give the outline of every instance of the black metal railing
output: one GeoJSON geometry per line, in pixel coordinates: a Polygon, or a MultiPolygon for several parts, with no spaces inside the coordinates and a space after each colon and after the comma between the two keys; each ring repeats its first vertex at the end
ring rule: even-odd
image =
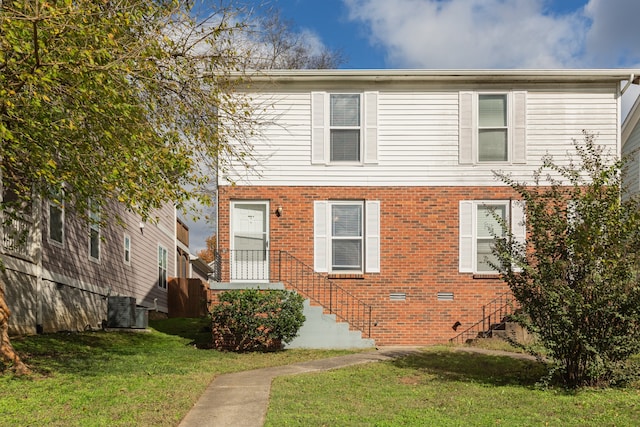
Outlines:
{"type": "Polygon", "coordinates": [[[222,281],[227,277],[233,281],[272,282],[283,283],[288,289],[293,289],[320,306],[341,321],[347,322],[351,327],[362,332],[363,336],[371,337],[371,329],[372,307],[332,281],[325,275],[315,272],[314,269],[287,252],[279,250],[223,250],[216,254],[215,264],[213,279],[218,282],[222,281]],[[224,274],[227,268],[228,276],[224,274]]]}
{"type": "Polygon", "coordinates": [[[517,307],[517,303],[510,291],[500,295],[487,304],[482,306],[482,319],[477,322],[448,341],[456,344],[469,342],[471,340],[478,338],[490,337],[493,331],[500,329],[504,326],[510,315],[514,313],[517,307]]]}

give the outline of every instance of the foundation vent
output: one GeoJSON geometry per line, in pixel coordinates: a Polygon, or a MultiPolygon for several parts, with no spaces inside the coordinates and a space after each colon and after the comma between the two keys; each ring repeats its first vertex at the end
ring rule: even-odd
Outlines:
{"type": "Polygon", "coordinates": [[[453,301],[454,299],[454,293],[452,292],[438,292],[437,296],[437,300],[440,301],[453,301]]]}
{"type": "Polygon", "coordinates": [[[406,293],[391,293],[390,296],[390,300],[393,301],[405,301],[406,299],[406,293]]]}

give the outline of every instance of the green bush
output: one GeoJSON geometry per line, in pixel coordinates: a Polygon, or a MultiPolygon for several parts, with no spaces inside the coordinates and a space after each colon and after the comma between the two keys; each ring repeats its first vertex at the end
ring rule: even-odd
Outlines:
{"type": "Polygon", "coordinates": [[[505,226],[505,238],[497,238],[494,251],[499,260],[498,268],[523,310],[517,320],[537,336],[555,365],[551,371],[568,387],[620,384],[634,380],[633,367],[627,360],[640,351],[640,200],[625,196],[622,183],[625,161],[608,156],[595,143],[593,135],[585,133],[585,144],[574,143],[578,159],[566,165],[559,165],[548,156],[534,177],[534,185],[516,182],[506,175],[500,175],[502,181],[510,185],[525,203],[528,237],[525,245],[517,242],[505,226]]]}
{"type": "Polygon", "coordinates": [[[219,293],[219,303],[212,311],[212,328],[214,345],[216,348],[240,352],[251,351],[270,351],[282,349],[282,343],[288,343],[294,339],[305,320],[303,313],[303,297],[292,291],[273,290],[269,291],[251,290],[236,290],[219,293]]]}

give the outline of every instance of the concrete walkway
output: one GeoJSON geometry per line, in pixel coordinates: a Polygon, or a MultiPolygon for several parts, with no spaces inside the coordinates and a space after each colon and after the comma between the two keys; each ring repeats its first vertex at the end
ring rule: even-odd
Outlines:
{"type": "Polygon", "coordinates": [[[376,351],[364,352],[331,358],[305,362],[289,365],[221,375],[215,378],[178,427],[261,427],[264,423],[269,401],[271,382],[276,377],[286,375],[324,371],[364,363],[388,360],[414,353],[419,351],[419,347],[384,347],[376,351]]]}

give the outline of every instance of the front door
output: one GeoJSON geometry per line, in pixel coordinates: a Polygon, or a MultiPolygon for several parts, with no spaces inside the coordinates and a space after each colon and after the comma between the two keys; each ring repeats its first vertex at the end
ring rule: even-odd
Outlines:
{"type": "Polygon", "coordinates": [[[269,282],[269,226],[268,222],[269,205],[268,201],[237,201],[231,203],[231,263],[230,268],[232,281],[269,282]]]}

